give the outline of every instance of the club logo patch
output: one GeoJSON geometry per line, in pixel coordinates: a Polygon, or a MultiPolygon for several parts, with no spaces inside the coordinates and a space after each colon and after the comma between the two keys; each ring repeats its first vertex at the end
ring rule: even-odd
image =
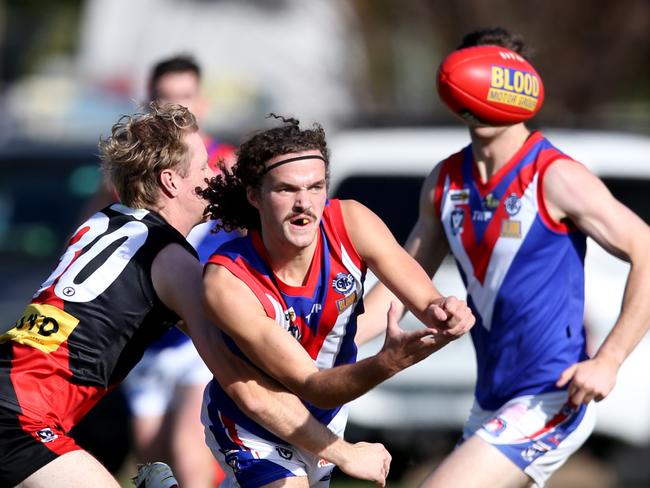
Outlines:
{"type": "Polygon", "coordinates": [[[521,200],[515,193],[511,193],[507,198],[504,203],[506,211],[511,217],[517,215],[521,209],[521,200]]]}
{"type": "Polygon", "coordinates": [[[352,274],[346,273],[338,273],[332,281],[332,285],[335,291],[345,295],[349,293],[353,288],[355,284],[355,280],[352,274]]]}

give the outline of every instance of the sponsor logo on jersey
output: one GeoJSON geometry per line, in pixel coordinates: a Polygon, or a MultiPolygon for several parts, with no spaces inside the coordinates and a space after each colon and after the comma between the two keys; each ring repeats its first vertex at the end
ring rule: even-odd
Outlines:
{"type": "Polygon", "coordinates": [[[453,235],[457,235],[463,232],[464,211],[460,209],[455,209],[451,211],[450,217],[451,231],[453,235]]]}
{"type": "Polygon", "coordinates": [[[43,444],[44,443],[48,443],[53,441],[57,439],[58,435],[54,433],[51,429],[52,428],[43,428],[45,429],[37,430],[36,434],[43,444]]]}
{"type": "Polygon", "coordinates": [[[296,340],[300,341],[302,336],[299,326],[295,323],[297,316],[293,307],[289,307],[288,309],[283,312],[284,313],[285,323],[283,324],[285,328],[296,340]]]}
{"type": "Polygon", "coordinates": [[[487,208],[493,210],[497,208],[499,204],[499,199],[495,198],[493,194],[489,193],[484,197],[483,201],[483,205],[487,208]]]}
{"type": "Polygon", "coordinates": [[[449,190],[449,196],[450,200],[456,204],[463,204],[468,202],[470,193],[469,189],[456,189],[454,190],[449,190]]]}
{"type": "Polygon", "coordinates": [[[540,85],[539,80],[535,74],[524,71],[506,67],[495,65],[491,67],[491,73],[490,88],[487,96],[487,100],[505,104],[533,112],[537,106],[540,91],[540,85]]]}
{"type": "Polygon", "coordinates": [[[352,274],[346,273],[341,272],[336,275],[332,282],[332,286],[337,292],[345,295],[350,292],[353,288],[355,284],[355,280],[352,274]]]}
{"type": "Polygon", "coordinates": [[[293,451],[290,449],[285,447],[277,446],[276,445],[276,450],[278,453],[283,459],[290,460],[293,458],[293,451]]]}
{"type": "Polygon", "coordinates": [[[475,221],[480,222],[484,222],[489,221],[492,217],[493,213],[491,211],[487,210],[474,210],[472,213],[472,220],[475,221]]]}
{"type": "Polygon", "coordinates": [[[506,219],[502,221],[501,226],[501,230],[500,235],[503,237],[512,238],[516,238],[520,239],[522,237],[521,230],[521,222],[517,220],[506,219]]]}
{"type": "Polygon", "coordinates": [[[352,305],[357,301],[357,295],[356,291],[349,295],[336,301],[336,305],[338,310],[339,315],[352,305]]]}
{"type": "Polygon", "coordinates": [[[518,214],[521,209],[522,203],[521,205],[521,200],[517,194],[513,193],[506,198],[504,205],[507,213],[512,217],[518,214]]]}
{"type": "Polygon", "coordinates": [[[0,344],[10,340],[21,344],[33,347],[45,353],[51,353],[57,350],[62,343],[66,341],[79,322],[79,320],[65,311],[51,305],[43,304],[29,304],[25,310],[21,318],[15,323],[13,327],[0,337],[0,344]]]}

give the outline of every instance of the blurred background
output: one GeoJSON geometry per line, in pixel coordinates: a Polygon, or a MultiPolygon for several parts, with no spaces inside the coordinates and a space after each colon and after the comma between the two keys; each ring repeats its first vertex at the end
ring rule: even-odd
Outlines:
{"type": "MultiPolygon", "coordinates": [[[[332,194],[360,199],[379,212],[401,238],[399,226],[408,228],[415,218],[415,200],[420,182],[436,161],[464,145],[461,126],[438,100],[435,90],[436,66],[468,30],[499,25],[522,35],[534,49],[533,62],[545,83],[547,101],[532,125],[544,128],[569,130],[568,140],[586,135],[584,154],[599,141],[598,154],[609,154],[603,175],[613,192],[648,221],[650,217],[650,3],[646,0],[544,0],[137,0],[0,0],[0,270],[0,330],[10,327],[38,285],[47,277],[67,237],[102,180],[97,165],[97,141],[122,114],[135,112],[146,102],[148,72],[159,59],[179,54],[192,54],[203,68],[203,94],[209,104],[203,130],[235,145],[249,131],[262,127],[269,112],[295,116],[304,122],[320,121],[327,129],[332,147],[333,174],[345,175],[333,181],[332,194]],[[376,164],[368,149],[384,147],[396,158],[388,170],[360,181],[352,169],[376,164]],[[441,147],[451,140],[455,146],[441,156],[410,138],[416,133],[441,147]],[[426,166],[400,160],[402,154],[418,152],[412,159],[425,158],[426,166]],[[386,191],[392,191],[392,219],[384,208],[386,191]],[[395,193],[394,180],[403,177],[402,194],[395,193]],[[628,165],[617,175],[618,165],[628,165]]],[[[635,396],[650,397],[650,384],[629,373],[631,387],[615,405],[642,405],[619,430],[614,426],[597,433],[551,482],[550,487],[650,487],[650,409],[635,396]]],[[[401,406],[358,403],[349,432],[350,439],[381,440],[395,453],[391,482],[411,486],[452,448],[459,432],[459,422],[426,420],[419,426],[382,423],[382,414],[363,422],[368,409],[400,411],[401,406]]],[[[114,471],[123,470],[130,443],[125,407],[118,394],[106,401],[79,434],[114,471]]],[[[457,385],[446,385],[447,390],[471,395],[471,379],[462,378],[457,385]]],[[[617,297],[601,315],[615,315],[621,302],[617,297]]],[[[635,363],[636,374],[646,377],[650,363],[635,363]]],[[[440,361],[427,367],[445,370],[450,364],[440,361]]],[[[339,475],[333,486],[342,486],[347,482],[339,475]]],[[[420,389],[416,379],[407,388],[420,389]]],[[[464,415],[464,403],[455,415],[464,415]]]]}

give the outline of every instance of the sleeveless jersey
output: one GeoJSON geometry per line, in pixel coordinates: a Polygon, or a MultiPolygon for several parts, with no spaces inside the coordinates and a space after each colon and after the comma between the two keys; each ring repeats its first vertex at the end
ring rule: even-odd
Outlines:
{"type": "Polygon", "coordinates": [[[146,347],[180,319],[165,307],[156,295],[151,278],[151,264],[161,250],[171,243],[178,243],[195,256],[194,251],[181,234],[155,213],[142,209],[132,209],[119,204],[114,204],[94,215],[77,229],[57,267],[36,293],[15,326],[0,337],[0,404],[19,413],[51,419],[67,431],[112,388],[117,385],[140,359],[146,347]]]}
{"type": "Polygon", "coordinates": [[[443,162],[434,195],[434,205],[468,292],[468,302],[478,322],[471,332],[477,356],[478,377],[475,394],[479,405],[485,410],[495,410],[513,397],[556,390],[555,383],[563,370],[571,364],[586,358],[583,321],[584,303],[584,258],[586,247],[586,236],[569,225],[553,222],[545,206],[542,188],[545,170],[558,158],[568,158],[538,132],[534,132],[512,159],[485,184],[480,182],[470,146],[443,162]]]}
{"type": "MultiPolygon", "coordinates": [[[[267,315],[272,318],[301,344],[313,359],[319,370],[355,362],[357,350],[354,342],[357,316],[363,312],[362,297],[366,266],[352,244],[344,224],[339,200],[329,200],[324,211],[317,248],[304,286],[290,286],[280,281],[270,269],[266,252],[260,234],[255,231],[225,244],[207,261],[224,266],[248,286],[262,305],[267,315]]],[[[223,391],[217,381],[213,380],[209,386],[208,414],[224,423],[232,422],[265,439],[285,443],[244,415],[223,391]]],[[[336,416],[341,407],[333,409],[320,409],[312,405],[306,404],[313,416],[326,425],[336,416]]],[[[226,336],[226,342],[233,351],[243,357],[242,353],[231,339],[226,336]]]]}

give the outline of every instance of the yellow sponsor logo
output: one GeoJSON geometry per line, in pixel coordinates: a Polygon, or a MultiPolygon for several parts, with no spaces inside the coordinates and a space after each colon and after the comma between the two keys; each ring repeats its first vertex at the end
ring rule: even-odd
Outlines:
{"type": "Polygon", "coordinates": [[[501,236],[504,237],[517,238],[521,238],[521,222],[517,220],[512,220],[508,219],[502,221],[501,230],[501,236]]]}
{"type": "Polygon", "coordinates": [[[79,322],[75,317],[56,307],[44,304],[29,304],[22,317],[15,323],[14,327],[10,329],[4,334],[0,336],[0,344],[10,340],[36,348],[45,353],[50,353],[56,351],[62,343],[66,341],[79,322]]]}
{"type": "Polygon", "coordinates": [[[357,295],[356,291],[343,298],[336,301],[336,305],[340,316],[341,312],[342,313],[353,304],[357,301],[357,295]]]}
{"type": "Polygon", "coordinates": [[[492,66],[490,88],[487,98],[489,101],[493,101],[521,108],[530,111],[534,111],[537,105],[540,92],[540,82],[536,75],[528,72],[500,66],[492,66]]]}

